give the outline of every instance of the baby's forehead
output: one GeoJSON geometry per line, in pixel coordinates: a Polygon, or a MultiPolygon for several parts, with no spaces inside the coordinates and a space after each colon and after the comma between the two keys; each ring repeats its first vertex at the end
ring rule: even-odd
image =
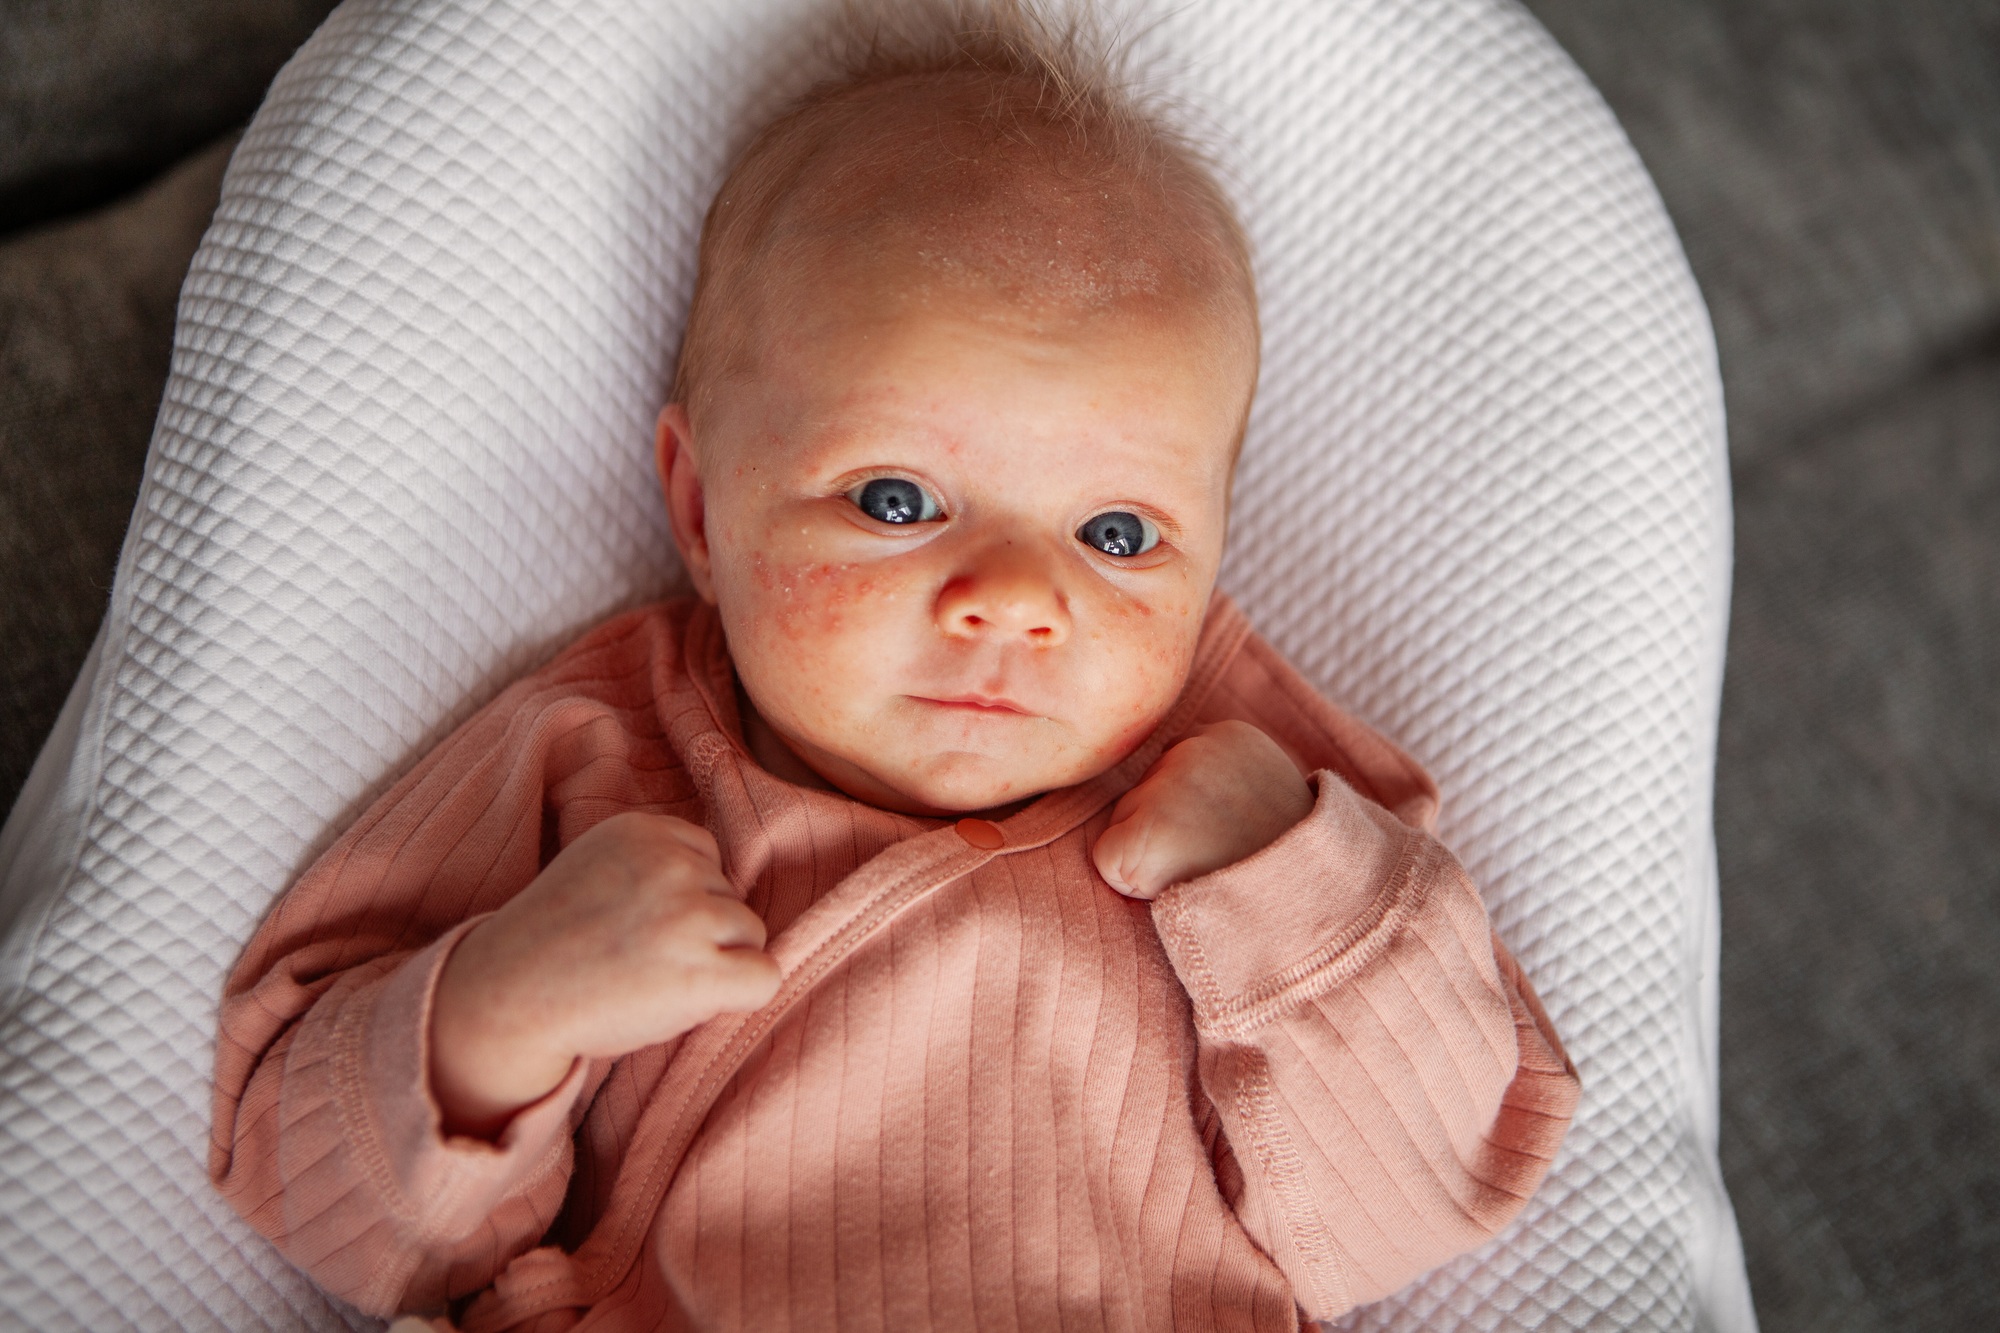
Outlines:
{"type": "Polygon", "coordinates": [[[797,163],[757,253],[741,256],[778,281],[809,282],[829,264],[862,262],[879,271],[1087,309],[1141,302],[1234,294],[1248,285],[1231,228],[1191,180],[1176,180],[1177,165],[1112,121],[1062,117],[1024,102],[1002,79],[933,76],[892,81],[856,92],[827,109],[827,132],[797,163]]]}

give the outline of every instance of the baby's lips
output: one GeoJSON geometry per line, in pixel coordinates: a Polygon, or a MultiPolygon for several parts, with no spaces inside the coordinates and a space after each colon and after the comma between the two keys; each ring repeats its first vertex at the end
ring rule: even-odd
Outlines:
{"type": "Polygon", "coordinates": [[[936,706],[975,714],[1037,716],[1035,711],[1011,698],[997,695],[961,694],[962,695],[912,696],[922,702],[936,706]]]}

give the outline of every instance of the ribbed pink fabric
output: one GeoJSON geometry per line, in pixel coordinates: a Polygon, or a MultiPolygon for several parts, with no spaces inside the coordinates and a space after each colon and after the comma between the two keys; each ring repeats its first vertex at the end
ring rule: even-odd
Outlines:
{"type": "Polygon", "coordinates": [[[619,616],[507,691],[403,778],[284,896],[232,975],[223,1004],[211,1170],[231,1203],[327,1289],[371,1312],[456,1309],[464,1329],[1292,1329],[1384,1294],[1503,1227],[1546,1173],[1576,1103],[1575,1074],[1462,870],[1429,834],[1436,789],[1410,758],[1320,698],[1218,597],[1185,696],[1148,745],[1100,780],[1045,797],[1000,824],[1004,846],[976,847],[945,821],[904,817],[772,778],[744,752],[726,651],[713,611],[686,600],[619,616]],[[730,877],[769,924],[785,984],[763,1012],[719,1019],[669,1045],[578,1068],[493,1144],[443,1137],[425,1079],[429,995],[461,933],[529,882],[555,850],[615,811],[674,813],[716,833],[730,877]],[[1313,814],[1257,856],[1140,904],[1120,897],[1095,876],[1088,853],[1116,798],[1179,735],[1224,716],[1262,726],[1316,776],[1313,814]]]}

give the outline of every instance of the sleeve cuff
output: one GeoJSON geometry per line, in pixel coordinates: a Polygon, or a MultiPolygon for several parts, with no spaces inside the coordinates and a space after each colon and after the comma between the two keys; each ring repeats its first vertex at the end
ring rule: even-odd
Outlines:
{"type": "Polygon", "coordinates": [[[392,972],[349,1030],[353,1035],[337,1056],[347,1120],[363,1162],[372,1163],[396,1210],[430,1236],[450,1240],[469,1233],[506,1197],[564,1163],[587,1065],[579,1059],[556,1089],[517,1112],[494,1142],[446,1135],[429,1080],[429,1035],[431,1007],[439,975],[453,948],[484,916],[460,924],[392,972]]]}
{"type": "Polygon", "coordinates": [[[1320,770],[1309,778],[1317,794],[1309,815],[1265,849],[1233,865],[1171,887],[1154,900],[1153,915],[1160,938],[1193,1003],[1197,1026],[1212,1039],[1242,1039],[1305,1001],[1346,981],[1380,953],[1411,915],[1443,852],[1435,842],[1360,795],[1329,770],[1320,770]]]}

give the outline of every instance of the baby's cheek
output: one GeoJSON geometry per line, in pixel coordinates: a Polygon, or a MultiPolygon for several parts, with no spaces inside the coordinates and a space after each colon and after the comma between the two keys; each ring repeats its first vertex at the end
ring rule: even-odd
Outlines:
{"type": "Polygon", "coordinates": [[[855,634],[866,636],[881,621],[884,610],[897,599],[894,585],[872,565],[823,561],[774,568],[762,560],[759,581],[767,594],[773,626],[788,639],[803,644],[808,642],[824,647],[855,634]]]}
{"type": "Polygon", "coordinates": [[[904,636],[897,633],[897,616],[911,593],[893,573],[876,564],[812,559],[787,561],[759,552],[746,561],[749,577],[741,591],[749,596],[724,617],[740,626],[742,635],[731,637],[740,668],[757,676],[768,699],[780,692],[797,701],[836,709],[866,692],[869,680],[880,674],[886,652],[904,636]]]}
{"type": "Polygon", "coordinates": [[[1091,629],[1093,657],[1097,659],[1101,713],[1108,731],[1107,748],[1123,753],[1137,745],[1153,730],[1182,688],[1200,625],[1188,607],[1122,598],[1102,609],[1091,629]]]}

